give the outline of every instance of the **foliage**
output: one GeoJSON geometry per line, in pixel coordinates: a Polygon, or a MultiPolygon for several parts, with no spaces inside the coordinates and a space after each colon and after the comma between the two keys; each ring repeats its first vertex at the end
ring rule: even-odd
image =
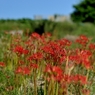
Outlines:
{"type": "Polygon", "coordinates": [[[95,23],[95,0],[82,0],[79,4],[72,6],[76,9],[75,10],[71,15],[72,20],[78,22],[90,22],[95,23]]]}

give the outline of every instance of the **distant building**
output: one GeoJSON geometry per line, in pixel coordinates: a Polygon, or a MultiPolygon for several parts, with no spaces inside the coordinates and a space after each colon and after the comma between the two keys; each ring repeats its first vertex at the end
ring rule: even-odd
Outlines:
{"type": "MultiPolygon", "coordinates": [[[[52,15],[48,17],[47,20],[58,22],[71,21],[70,16],[58,15],[52,15]]],[[[44,18],[40,15],[35,15],[34,18],[34,20],[43,20],[44,18]]]]}
{"type": "Polygon", "coordinates": [[[49,15],[48,20],[54,21],[55,20],[55,16],[50,16],[49,15]]]}
{"type": "Polygon", "coordinates": [[[43,17],[39,15],[35,15],[34,18],[34,20],[42,20],[43,18],[43,17]]]}
{"type": "Polygon", "coordinates": [[[70,16],[57,15],[55,16],[54,14],[53,16],[49,16],[48,19],[49,20],[53,21],[58,22],[70,21],[70,16]]]}

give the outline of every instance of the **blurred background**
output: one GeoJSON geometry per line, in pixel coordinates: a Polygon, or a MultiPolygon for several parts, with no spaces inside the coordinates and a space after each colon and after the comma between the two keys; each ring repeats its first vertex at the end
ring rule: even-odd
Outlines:
{"type": "Polygon", "coordinates": [[[67,38],[71,40],[75,40],[77,37],[77,36],[82,34],[86,35],[90,37],[93,37],[93,41],[95,41],[95,36],[94,38],[95,32],[95,0],[0,0],[0,37],[2,37],[2,35],[8,32],[13,34],[16,32],[20,33],[21,34],[31,34],[32,32],[36,32],[40,34],[45,33],[43,32],[48,32],[52,33],[55,37],[56,38],[67,38]]]}

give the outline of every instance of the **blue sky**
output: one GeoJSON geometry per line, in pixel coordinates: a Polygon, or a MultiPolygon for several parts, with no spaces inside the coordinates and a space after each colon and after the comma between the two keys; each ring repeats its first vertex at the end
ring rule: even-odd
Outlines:
{"type": "Polygon", "coordinates": [[[79,0],[0,0],[0,19],[11,19],[26,18],[34,18],[34,15],[40,15],[44,18],[46,18],[51,15],[57,14],[64,15],[68,15],[74,11],[73,7],[71,7],[75,4],[79,3],[79,0]]]}

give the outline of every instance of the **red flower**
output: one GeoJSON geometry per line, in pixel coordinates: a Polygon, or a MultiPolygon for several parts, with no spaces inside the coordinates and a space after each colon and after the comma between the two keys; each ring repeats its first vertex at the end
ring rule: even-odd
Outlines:
{"type": "Polygon", "coordinates": [[[66,39],[62,39],[58,41],[61,46],[70,46],[71,45],[71,41],[70,41],[66,39]]]}
{"type": "Polygon", "coordinates": [[[31,35],[31,37],[38,39],[40,39],[41,38],[39,34],[35,32],[34,31],[31,35]]]}
{"type": "Polygon", "coordinates": [[[36,52],[38,53],[35,53],[31,56],[27,59],[29,60],[39,60],[43,58],[43,54],[40,52],[36,52]]]}
{"type": "Polygon", "coordinates": [[[72,81],[76,83],[79,81],[79,75],[72,75],[71,78],[72,81]]]}
{"type": "Polygon", "coordinates": [[[78,75],[72,75],[71,77],[71,81],[76,82],[74,83],[80,82],[82,85],[87,84],[87,80],[86,76],[80,75],[76,74],[78,75]]]}
{"type": "Polygon", "coordinates": [[[82,45],[85,46],[88,42],[89,41],[87,37],[84,35],[80,35],[80,36],[77,40],[76,38],[76,42],[77,42],[82,45]]]}
{"type": "Polygon", "coordinates": [[[27,67],[23,67],[23,69],[22,74],[27,75],[31,74],[30,73],[30,69],[27,67]]]}
{"type": "Polygon", "coordinates": [[[28,54],[30,52],[28,50],[24,49],[23,52],[23,54],[28,54]]]}
{"type": "Polygon", "coordinates": [[[54,79],[55,80],[59,82],[61,82],[63,79],[63,74],[57,74],[54,79]]]}
{"type": "Polygon", "coordinates": [[[69,58],[70,60],[75,62],[75,63],[84,65],[87,69],[91,68],[91,64],[90,59],[92,55],[92,53],[88,50],[76,50],[76,52],[75,53],[70,55],[69,58]]]}
{"type": "Polygon", "coordinates": [[[91,64],[89,60],[85,60],[84,59],[83,64],[86,68],[86,69],[90,69],[91,68],[91,64]]]}
{"type": "Polygon", "coordinates": [[[95,50],[95,44],[91,43],[89,46],[89,47],[91,50],[95,50]]]}
{"type": "Polygon", "coordinates": [[[79,74],[79,78],[82,85],[87,84],[87,80],[86,76],[80,75],[79,74]]]}
{"type": "Polygon", "coordinates": [[[47,45],[43,47],[42,50],[47,53],[52,54],[54,54],[54,50],[50,47],[52,46],[47,45]]]}
{"type": "Polygon", "coordinates": [[[14,52],[16,52],[22,54],[23,52],[23,47],[21,46],[16,46],[14,50],[14,52]]]}
{"type": "Polygon", "coordinates": [[[18,68],[17,66],[17,69],[15,71],[16,74],[21,74],[23,70],[23,68],[19,66],[18,68]]]}
{"type": "Polygon", "coordinates": [[[81,56],[75,55],[70,55],[69,58],[72,62],[73,61],[78,64],[81,62],[80,57],[81,56]]]}
{"type": "Polygon", "coordinates": [[[17,69],[15,71],[16,75],[17,74],[29,75],[30,73],[30,69],[27,67],[19,67],[21,66],[17,67],[17,69]]]}
{"type": "Polygon", "coordinates": [[[38,68],[38,64],[30,63],[30,67],[34,68],[32,69],[37,69],[38,68]]]}
{"type": "Polygon", "coordinates": [[[51,73],[52,69],[52,67],[49,63],[47,66],[46,64],[45,71],[47,73],[51,73]]]}
{"type": "Polygon", "coordinates": [[[25,49],[21,46],[16,46],[13,51],[20,54],[28,54],[29,51],[25,49]]]}
{"type": "Polygon", "coordinates": [[[63,82],[64,81],[69,83],[72,82],[71,77],[70,75],[64,74],[63,78],[63,82]]]}
{"type": "Polygon", "coordinates": [[[52,68],[52,72],[53,72],[60,75],[61,74],[63,74],[63,70],[58,66],[53,66],[52,68]]]}
{"type": "Polygon", "coordinates": [[[4,62],[0,62],[0,67],[5,67],[5,63],[4,62]]]}
{"type": "Polygon", "coordinates": [[[49,74],[49,78],[52,79],[53,79],[59,82],[63,79],[63,71],[60,67],[56,66],[52,66],[48,64],[45,69],[45,72],[49,74]]]}

